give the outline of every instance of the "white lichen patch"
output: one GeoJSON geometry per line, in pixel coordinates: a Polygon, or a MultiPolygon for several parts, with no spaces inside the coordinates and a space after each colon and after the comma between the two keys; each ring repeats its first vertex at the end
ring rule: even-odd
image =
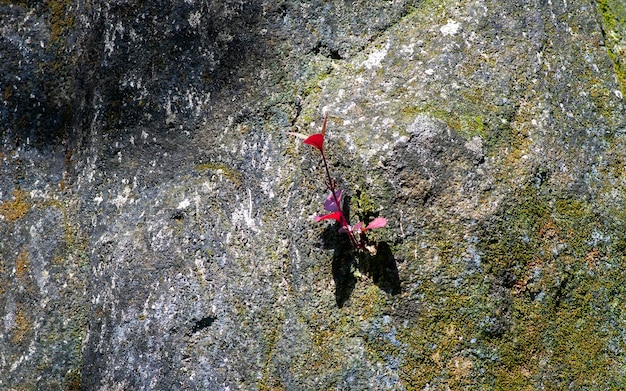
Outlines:
{"type": "Polygon", "coordinates": [[[448,20],[448,23],[444,25],[440,28],[440,32],[445,36],[451,36],[455,35],[459,32],[461,28],[461,24],[460,23],[453,20],[448,20]]]}
{"type": "Polygon", "coordinates": [[[190,14],[187,20],[189,24],[192,28],[196,28],[200,25],[201,19],[202,14],[198,11],[190,13],[190,14]]]}
{"type": "Polygon", "coordinates": [[[373,68],[377,68],[381,67],[382,62],[388,53],[389,47],[389,42],[384,47],[369,54],[368,58],[361,64],[370,71],[373,68]]]}
{"type": "Polygon", "coordinates": [[[204,282],[207,280],[207,272],[202,259],[200,258],[195,258],[194,263],[196,267],[198,273],[204,282]]]}
{"type": "Polygon", "coordinates": [[[29,195],[32,200],[37,199],[46,200],[52,198],[48,192],[49,191],[44,191],[40,189],[34,189],[29,192],[29,195]]]}
{"type": "Polygon", "coordinates": [[[401,46],[399,52],[403,55],[407,57],[409,57],[413,56],[414,52],[415,43],[409,43],[411,44],[403,45],[401,46]]]}
{"type": "Polygon", "coordinates": [[[5,305],[4,309],[5,315],[3,316],[3,320],[5,332],[9,332],[14,328],[15,324],[15,303],[14,301],[9,299],[5,305]]]}
{"type": "Polygon", "coordinates": [[[111,201],[117,208],[120,208],[124,206],[127,202],[130,196],[131,190],[129,186],[125,186],[121,194],[120,194],[115,198],[111,201]]]}
{"type": "Polygon", "coordinates": [[[178,211],[179,210],[187,209],[190,205],[190,203],[189,199],[186,198],[180,202],[177,207],[178,211]]]}
{"type": "Polygon", "coordinates": [[[243,200],[238,208],[232,213],[231,220],[236,226],[242,227],[244,226],[253,231],[258,232],[259,230],[256,219],[253,216],[255,215],[254,208],[251,191],[250,189],[247,189],[247,199],[243,200]]]}

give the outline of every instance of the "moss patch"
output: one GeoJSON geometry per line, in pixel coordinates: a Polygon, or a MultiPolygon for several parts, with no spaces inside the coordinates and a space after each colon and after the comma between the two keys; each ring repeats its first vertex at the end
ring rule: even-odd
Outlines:
{"type": "Polygon", "coordinates": [[[13,192],[13,200],[7,201],[0,203],[0,213],[5,219],[11,223],[15,221],[24,217],[28,213],[29,209],[29,205],[27,201],[27,193],[24,191],[16,188],[13,192]]]}
{"type": "Polygon", "coordinates": [[[606,329],[605,323],[621,317],[624,309],[605,305],[614,297],[624,297],[626,290],[618,283],[624,270],[620,260],[611,257],[616,240],[598,240],[607,228],[602,217],[596,214],[585,200],[572,195],[544,196],[528,190],[521,203],[505,212],[500,223],[485,236],[495,238],[492,242],[484,244],[485,258],[490,275],[497,276],[506,273],[514,277],[511,287],[506,286],[508,299],[507,330],[503,335],[485,340],[497,353],[499,358],[492,373],[496,389],[546,389],[585,388],[620,384],[623,378],[622,372],[616,364],[619,356],[615,354],[616,347],[623,348],[618,329],[606,329]]]}
{"type": "Polygon", "coordinates": [[[546,192],[533,185],[516,194],[496,215],[483,222],[477,233],[476,252],[480,257],[479,273],[473,272],[460,261],[467,250],[451,233],[429,234],[438,238],[433,250],[419,249],[424,263],[417,268],[419,287],[411,292],[396,312],[399,316],[405,311],[412,315],[395,323],[397,343],[379,340],[369,347],[379,356],[403,357],[399,378],[407,389],[486,389],[507,390],[619,388],[624,382],[622,353],[625,346],[622,340],[623,327],[619,320],[624,318],[626,290],[622,281],[626,271],[623,258],[624,234],[619,233],[620,223],[603,215],[582,195],[565,192],[546,192]]]}
{"type": "Polygon", "coordinates": [[[53,41],[58,39],[68,30],[74,27],[74,17],[71,11],[71,1],[67,0],[50,0],[45,2],[46,5],[50,13],[50,21],[52,37],[51,37],[53,41]]]}
{"type": "Polygon", "coordinates": [[[19,254],[16,260],[16,265],[15,270],[16,276],[19,280],[26,276],[29,270],[30,266],[30,262],[28,256],[28,254],[26,250],[22,250],[19,254]]]}
{"type": "Polygon", "coordinates": [[[17,344],[25,340],[25,338],[32,329],[32,324],[26,313],[22,309],[18,308],[15,315],[15,327],[11,341],[13,344],[17,344]]]}
{"type": "Polygon", "coordinates": [[[238,187],[241,186],[242,180],[242,175],[241,173],[230,168],[227,165],[219,163],[201,163],[196,166],[196,170],[200,172],[208,171],[212,171],[217,175],[226,179],[230,181],[238,187]]]}
{"type": "Polygon", "coordinates": [[[622,94],[626,97],[626,6],[622,0],[597,0],[596,2],[603,19],[605,37],[605,44],[609,55],[613,61],[617,77],[621,85],[622,94]]]}
{"type": "Polygon", "coordinates": [[[82,380],[81,373],[80,369],[75,369],[68,371],[68,372],[65,378],[65,391],[79,391],[83,389],[81,384],[82,380]]]}

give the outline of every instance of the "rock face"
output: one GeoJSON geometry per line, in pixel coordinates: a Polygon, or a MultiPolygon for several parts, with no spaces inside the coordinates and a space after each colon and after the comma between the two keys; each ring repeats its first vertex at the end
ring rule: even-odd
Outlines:
{"type": "Polygon", "coordinates": [[[53,1],[0,1],[0,138],[0,388],[37,390],[410,389],[541,389],[622,388],[626,382],[626,258],[626,170],[626,81],[626,8],[619,0],[587,1],[317,1],[53,1]],[[323,112],[330,111],[326,142],[331,170],[348,196],[352,222],[384,215],[390,224],[368,236],[377,255],[354,254],[334,224],[313,222],[327,196],[319,155],[286,132],[318,133],[323,112]]]}

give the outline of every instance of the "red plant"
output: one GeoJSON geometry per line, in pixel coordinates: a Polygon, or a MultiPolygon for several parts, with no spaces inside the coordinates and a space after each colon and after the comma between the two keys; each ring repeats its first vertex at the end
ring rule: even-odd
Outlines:
{"type": "Polygon", "coordinates": [[[360,221],[351,226],[342,209],[341,202],[343,191],[337,188],[337,181],[331,176],[324,149],[324,140],[328,116],[328,113],[325,113],[321,132],[307,136],[297,133],[287,133],[302,138],[304,143],[312,146],[320,152],[326,175],[325,179],[327,188],[331,192],[324,203],[324,209],[330,213],[315,217],[316,222],[329,219],[337,221],[341,226],[338,232],[347,234],[353,247],[358,250],[365,248],[365,243],[364,232],[371,229],[384,227],[387,223],[386,219],[382,217],[378,217],[374,219],[366,226],[360,221]]]}

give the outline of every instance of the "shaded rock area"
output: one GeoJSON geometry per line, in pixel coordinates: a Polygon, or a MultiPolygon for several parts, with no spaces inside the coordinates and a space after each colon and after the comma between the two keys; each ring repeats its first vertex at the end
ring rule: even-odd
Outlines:
{"type": "Polygon", "coordinates": [[[260,390],[619,389],[626,386],[626,212],[626,109],[623,99],[626,89],[626,8],[620,0],[522,1],[291,1],[236,0],[122,1],[49,0],[45,2],[4,0],[0,10],[0,390],[260,390]],[[318,133],[324,111],[330,112],[325,143],[331,168],[346,196],[352,222],[386,216],[389,225],[369,235],[377,254],[354,254],[335,225],[313,222],[327,197],[318,154],[286,132],[318,133]]]}

